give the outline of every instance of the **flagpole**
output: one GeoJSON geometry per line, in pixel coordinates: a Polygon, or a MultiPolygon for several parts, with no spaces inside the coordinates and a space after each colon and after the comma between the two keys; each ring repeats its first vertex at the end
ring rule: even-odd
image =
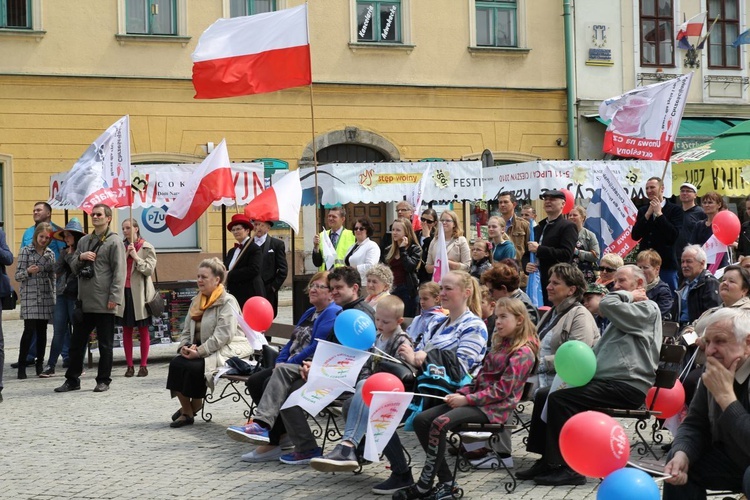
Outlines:
{"type": "Polygon", "coordinates": [[[319,211],[320,206],[318,183],[318,172],[317,149],[315,141],[315,127],[314,104],[312,81],[309,86],[310,105],[311,115],[312,148],[313,154],[314,177],[315,191],[315,217],[316,215],[315,227],[320,226],[319,219],[320,214],[319,211]]]}

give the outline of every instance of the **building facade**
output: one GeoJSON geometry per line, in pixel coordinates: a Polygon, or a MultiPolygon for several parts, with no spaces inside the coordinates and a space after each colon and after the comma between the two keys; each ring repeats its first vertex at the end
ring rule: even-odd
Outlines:
{"type": "MultiPolygon", "coordinates": [[[[199,163],[211,145],[226,138],[231,161],[280,160],[293,169],[310,162],[313,147],[320,162],[477,158],[485,150],[492,151],[496,162],[538,158],[561,159],[567,156],[566,101],[562,6],[555,0],[390,0],[314,0],[309,6],[313,85],[269,94],[201,101],[193,99],[190,56],[202,32],[217,18],[260,13],[300,5],[299,0],[136,0],[57,2],[38,0],[0,0],[0,153],[2,217],[11,247],[18,248],[23,230],[31,224],[32,203],[49,198],[50,176],[68,171],[92,141],[121,116],[130,115],[132,160],[134,165],[146,163],[199,163]]],[[[219,212],[210,212],[197,223],[191,241],[178,248],[158,248],[160,280],[192,279],[194,266],[206,254],[220,254],[224,229],[219,212]]],[[[310,271],[304,247],[316,230],[314,212],[304,211],[304,229],[297,237],[297,275],[310,271]]],[[[386,203],[375,211],[383,231],[395,210],[386,203]]],[[[56,211],[52,219],[62,223],[62,215],[56,211]]],[[[277,232],[291,243],[287,232],[277,232]]]]}

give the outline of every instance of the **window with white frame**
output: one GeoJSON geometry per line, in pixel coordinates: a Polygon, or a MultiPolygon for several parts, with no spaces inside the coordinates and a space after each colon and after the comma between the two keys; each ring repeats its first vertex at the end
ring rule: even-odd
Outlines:
{"type": "Polygon", "coordinates": [[[497,47],[518,47],[517,22],[518,4],[517,0],[476,0],[475,4],[476,18],[476,46],[497,47]]]}
{"type": "Polygon", "coordinates": [[[402,0],[381,1],[377,0],[357,0],[356,4],[357,12],[357,42],[370,43],[368,42],[402,43],[402,0]]]}
{"type": "Polygon", "coordinates": [[[31,10],[31,0],[0,0],[0,28],[23,29],[32,29],[31,10]]]}
{"type": "Polygon", "coordinates": [[[707,23],[709,27],[713,26],[708,39],[708,64],[710,68],[729,68],[736,69],[740,68],[740,49],[732,45],[740,33],[739,0],[708,0],[708,16],[707,23]]]}
{"type": "Polygon", "coordinates": [[[276,0],[230,0],[230,17],[236,17],[252,15],[269,12],[273,12],[277,9],[276,0]]]}
{"type": "Polygon", "coordinates": [[[142,35],[178,35],[176,0],[126,0],[126,31],[129,34],[142,35]]]}

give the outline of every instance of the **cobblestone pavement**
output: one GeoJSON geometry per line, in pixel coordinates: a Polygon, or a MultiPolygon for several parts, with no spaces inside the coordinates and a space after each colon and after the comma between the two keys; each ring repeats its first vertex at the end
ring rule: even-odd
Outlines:
{"type": "MultiPolygon", "coordinates": [[[[7,315],[3,322],[6,350],[4,402],[0,404],[0,498],[17,499],[73,498],[78,499],[165,498],[337,498],[346,499],[381,498],[370,493],[370,488],[389,476],[385,463],[368,465],[362,475],[317,473],[307,466],[290,466],[279,463],[247,464],[239,458],[252,447],[230,440],[225,433],[226,426],[242,422],[241,404],[225,400],[212,406],[213,421],[178,429],[169,428],[170,416],[178,406],[165,389],[168,362],[175,352],[169,346],[153,346],[148,378],[124,378],[124,357],[122,349],[116,349],[111,391],[93,394],[95,368],[82,377],[82,390],[59,395],[52,391],[65,380],[60,371],[54,378],[17,380],[9,365],[18,355],[22,322],[7,315]]],[[[483,470],[459,474],[459,483],[465,491],[465,498],[562,499],[594,499],[599,481],[590,480],[586,486],[556,488],[536,486],[532,481],[519,482],[515,493],[506,496],[503,484],[507,476],[504,472],[483,470]]],[[[414,474],[421,470],[423,455],[413,434],[403,433],[405,446],[412,451],[414,474]]],[[[519,434],[514,439],[515,469],[530,467],[535,457],[524,452],[519,434]]],[[[291,319],[288,304],[280,313],[280,319],[291,319]]]]}

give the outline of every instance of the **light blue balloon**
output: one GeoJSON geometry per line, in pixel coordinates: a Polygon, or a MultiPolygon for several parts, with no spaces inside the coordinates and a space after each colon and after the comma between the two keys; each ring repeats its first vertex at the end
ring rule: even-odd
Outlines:
{"type": "Polygon", "coordinates": [[[367,314],[359,310],[353,309],[349,309],[339,314],[334,323],[334,333],[341,344],[348,347],[361,350],[368,350],[374,345],[376,337],[376,329],[373,321],[367,314]]]}
{"type": "Polygon", "coordinates": [[[633,468],[622,468],[611,473],[603,480],[598,489],[597,494],[597,500],[659,500],[660,496],[659,488],[653,478],[648,474],[641,470],[633,468]]]}

